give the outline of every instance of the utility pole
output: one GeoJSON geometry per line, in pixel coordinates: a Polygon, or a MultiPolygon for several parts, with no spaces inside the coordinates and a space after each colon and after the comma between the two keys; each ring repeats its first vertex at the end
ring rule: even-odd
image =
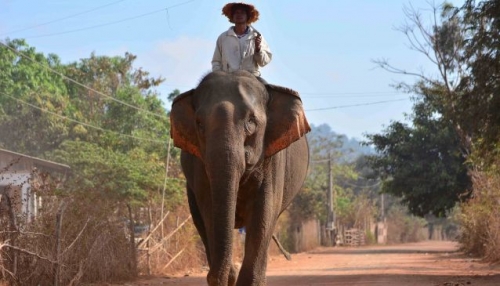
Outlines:
{"type": "Polygon", "coordinates": [[[381,244],[385,244],[387,241],[387,229],[385,213],[385,196],[383,192],[380,196],[380,216],[379,220],[377,224],[377,243],[381,244]]]}
{"type": "Polygon", "coordinates": [[[327,203],[327,230],[326,228],[330,241],[331,245],[333,246],[336,244],[335,239],[335,229],[335,217],[333,207],[333,188],[332,165],[332,160],[331,155],[329,152],[328,167],[328,180],[327,203]]]}
{"type": "Polygon", "coordinates": [[[381,196],[381,207],[380,211],[381,215],[381,220],[384,221],[385,221],[385,213],[384,198],[384,193],[382,193],[381,196]]]}

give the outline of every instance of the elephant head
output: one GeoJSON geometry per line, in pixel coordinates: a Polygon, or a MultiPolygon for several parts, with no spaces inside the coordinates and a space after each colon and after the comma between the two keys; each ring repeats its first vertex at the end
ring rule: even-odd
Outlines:
{"type": "Polygon", "coordinates": [[[247,114],[240,114],[241,118],[235,118],[240,128],[247,131],[246,137],[258,136],[250,141],[256,145],[253,149],[258,150],[262,147],[262,153],[257,155],[271,156],[288,146],[311,130],[304,113],[301,100],[297,92],[287,88],[269,84],[265,86],[249,73],[241,71],[230,74],[219,72],[210,73],[202,80],[198,88],[191,90],[180,95],[174,100],[171,115],[171,135],[175,146],[203,160],[202,154],[205,149],[206,122],[216,104],[227,101],[239,108],[248,107],[251,111],[247,114]],[[232,83],[229,85],[219,84],[221,82],[232,83]],[[212,82],[218,82],[215,88],[212,82]]]}

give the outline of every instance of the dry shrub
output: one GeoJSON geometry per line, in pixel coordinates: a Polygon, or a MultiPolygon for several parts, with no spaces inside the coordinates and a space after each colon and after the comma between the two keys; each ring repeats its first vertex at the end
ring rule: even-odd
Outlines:
{"type": "MultiPolygon", "coordinates": [[[[158,225],[161,221],[161,207],[152,203],[149,207],[151,222],[151,233],[145,233],[141,239],[150,238],[146,241],[143,240],[139,245],[139,268],[140,274],[147,275],[181,275],[208,270],[208,264],[206,259],[205,248],[193,223],[188,208],[184,205],[168,215],[162,214],[167,217],[163,222],[163,232],[158,225]]],[[[244,250],[245,234],[237,230],[233,230],[233,262],[241,265],[244,255],[244,250]]],[[[282,255],[279,249],[273,241],[270,241],[269,255],[282,255]]],[[[142,213],[142,220],[146,220],[146,213],[142,213]]]]}
{"type": "Polygon", "coordinates": [[[72,194],[64,197],[39,193],[44,203],[36,218],[28,223],[26,218],[18,217],[17,230],[12,230],[8,217],[0,216],[0,245],[7,244],[12,245],[15,249],[3,246],[0,250],[0,269],[4,269],[3,275],[0,270],[0,278],[12,285],[55,285],[55,279],[57,275],[59,285],[76,285],[98,283],[109,283],[133,280],[137,275],[144,274],[166,275],[198,271],[207,265],[204,249],[186,207],[182,207],[169,214],[162,214],[166,219],[162,221],[161,204],[150,203],[147,207],[138,205],[131,207],[135,227],[146,226],[146,232],[138,232],[133,247],[130,238],[128,209],[125,204],[104,196],[93,194],[72,194]],[[58,233],[58,222],[60,222],[60,232],[58,233]],[[149,236],[148,241],[143,240],[149,236]]]}
{"type": "Polygon", "coordinates": [[[425,224],[425,220],[414,216],[408,215],[407,210],[402,206],[396,205],[392,207],[387,215],[387,224],[388,228],[387,235],[387,241],[389,244],[393,244],[411,242],[416,242],[421,241],[427,239],[420,230],[425,224]]]}
{"type": "MultiPolygon", "coordinates": [[[[189,212],[185,206],[180,207],[171,213],[163,213],[163,217],[167,217],[162,221],[161,205],[152,203],[148,208],[148,215],[151,221],[149,231],[143,234],[139,241],[138,259],[139,263],[139,273],[145,275],[175,275],[181,273],[188,273],[194,271],[199,271],[202,267],[207,265],[204,247],[192,222],[189,212]]],[[[143,217],[147,216],[144,212],[143,217]]]]}
{"type": "Polygon", "coordinates": [[[52,194],[43,196],[43,207],[38,213],[36,218],[29,221],[24,217],[18,215],[18,225],[14,227],[10,224],[10,231],[3,230],[0,240],[13,247],[5,247],[6,251],[2,251],[3,262],[10,274],[5,277],[10,284],[19,285],[77,285],[83,283],[124,280],[132,278],[134,274],[129,243],[127,237],[126,224],[120,210],[124,207],[102,197],[89,194],[84,196],[78,195],[57,200],[52,194]]]}
{"type": "Polygon", "coordinates": [[[466,203],[462,204],[462,213],[459,220],[461,225],[461,234],[459,240],[464,251],[468,253],[486,258],[486,260],[496,262],[500,261],[500,177],[497,172],[482,172],[474,171],[472,176],[473,180],[473,197],[466,203]]]}

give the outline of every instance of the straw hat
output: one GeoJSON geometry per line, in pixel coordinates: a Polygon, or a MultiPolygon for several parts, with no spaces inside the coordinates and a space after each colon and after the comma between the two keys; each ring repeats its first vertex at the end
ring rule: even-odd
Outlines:
{"type": "Polygon", "coordinates": [[[229,22],[233,23],[232,19],[232,15],[234,11],[237,7],[241,7],[247,11],[248,21],[247,19],[247,24],[250,24],[257,21],[259,18],[259,12],[255,8],[253,5],[244,3],[242,2],[236,3],[238,2],[232,2],[234,3],[229,3],[225,5],[222,9],[222,14],[226,16],[229,20],[229,22]]]}

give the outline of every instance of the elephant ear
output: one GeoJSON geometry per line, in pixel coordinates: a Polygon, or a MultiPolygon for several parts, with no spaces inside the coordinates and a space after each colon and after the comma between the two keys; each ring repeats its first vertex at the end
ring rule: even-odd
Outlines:
{"type": "Polygon", "coordinates": [[[268,119],[265,137],[265,156],[268,157],[273,155],[283,149],[284,149],[294,142],[299,139],[311,130],[305,115],[299,94],[295,91],[284,87],[268,84],[267,83],[266,87],[270,97],[269,99],[267,115],[268,119]]]}
{"type": "Polygon", "coordinates": [[[185,151],[198,157],[201,157],[198,144],[195,122],[195,112],[192,103],[192,99],[195,89],[191,89],[191,90],[181,94],[173,101],[170,115],[171,129],[171,137],[173,140],[175,146],[185,151]]]}

